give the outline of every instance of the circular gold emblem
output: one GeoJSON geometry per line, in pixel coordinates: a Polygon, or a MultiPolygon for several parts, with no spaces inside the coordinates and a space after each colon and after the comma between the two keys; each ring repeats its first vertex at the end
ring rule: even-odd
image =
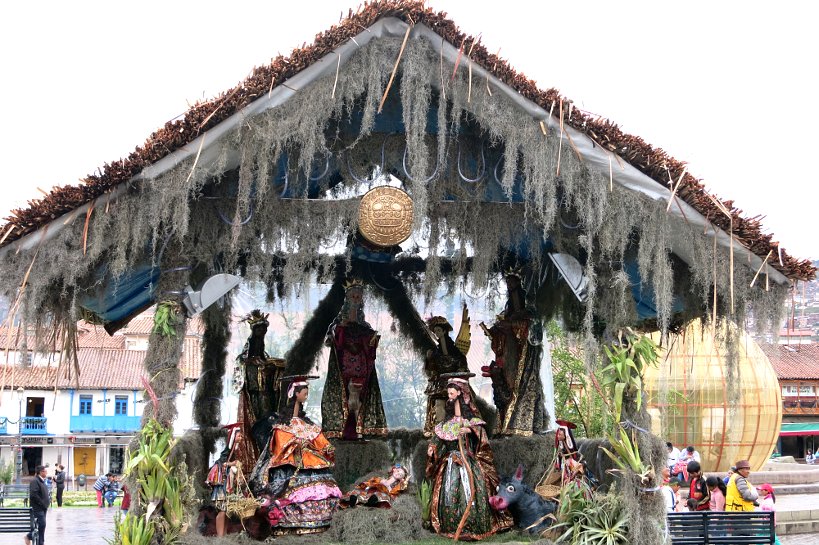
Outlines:
{"type": "Polygon", "coordinates": [[[389,186],[381,186],[372,189],[363,196],[359,208],[359,231],[369,242],[382,247],[397,245],[409,238],[413,220],[413,202],[407,193],[397,188],[389,186]]]}

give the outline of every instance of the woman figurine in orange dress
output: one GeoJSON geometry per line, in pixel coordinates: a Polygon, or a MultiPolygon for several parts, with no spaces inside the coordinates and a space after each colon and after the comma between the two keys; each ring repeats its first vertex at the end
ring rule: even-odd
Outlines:
{"type": "Polygon", "coordinates": [[[372,507],[390,508],[396,497],[408,487],[408,470],[400,464],[395,464],[390,470],[389,476],[385,478],[375,477],[360,483],[341,500],[350,506],[361,505],[372,507]]]}
{"type": "MultiPolygon", "coordinates": [[[[294,533],[303,534],[323,531],[328,527],[342,495],[332,474],[335,457],[334,449],[318,425],[314,424],[306,415],[303,407],[309,395],[308,380],[318,377],[295,376],[282,379],[290,382],[287,396],[288,402],[273,427],[266,464],[261,478],[262,483],[254,482],[254,491],[272,499],[280,511],[273,529],[276,534],[294,533]]],[[[259,471],[254,471],[255,478],[259,471]]]]}

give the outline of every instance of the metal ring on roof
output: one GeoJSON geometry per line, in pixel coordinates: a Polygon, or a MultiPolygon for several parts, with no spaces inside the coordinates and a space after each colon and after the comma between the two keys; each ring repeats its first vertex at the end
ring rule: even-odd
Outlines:
{"type": "MultiPolygon", "coordinates": [[[[369,178],[360,178],[352,171],[352,167],[349,153],[348,149],[347,156],[347,168],[348,172],[353,179],[360,184],[365,184],[369,183],[369,178]]],[[[390,135],[385,136],[385,137],[381,147],[381,159],[379,168],[379,172],[383,172],[385,164],[385,148],[388,136],[390,135]]]]}
{"type": "Polygon", "coordinates": [[[436,177],[439,170],[440,164],[437,160],[436,165],[434,172],[427,178],[422,180],[417,180],[412,177],[407,167],[406,158],[407,160],[408,147],[405,142],[405,146],[402,160],[402,164],[403,170],[408,179],[414,183],[426,184],[436,177]]]}
{"type": "Polygon", "coordinates": [[[369,278],[375,286],[385,292],[394,290],[401,284],[400,280],[396,279],[394,287],[389,288],[385,287],[378,283],[375,277],[372,273],[372,262],[367,262],[369,278]]]}
{"type": "Polygon", "coordinates": [[[308,180],[314,182],[320,180],[327,175],[330,167],[330,159],[332,155],[329,151],[326,156],[324,171],[322,173],[315,177],[308,175],[308,180]]]}
{"type": "Polygon", "coordinates": [[[463,172],[461,166],[461,145],[459,140],[458,144],[457,161],[457,167],[458,173],[462,180],[468,183],[476,183],[483,179],[483,178],[486,173],[486,164],[485,153],[483,144],[481,144],[481,165],[479,174],[474,178],[467,177],[463,172]]]}
{"type": "Polygon", "coordinates": [[[234,222],[225,216],[217,207],[216,211],[219,218],[222,222],[230,226],[242,226],[247,224],[252,218],[254,214],[254,209],[252,200],[249,203],[249,210],[247,218],[238,222],[234,222]]]}

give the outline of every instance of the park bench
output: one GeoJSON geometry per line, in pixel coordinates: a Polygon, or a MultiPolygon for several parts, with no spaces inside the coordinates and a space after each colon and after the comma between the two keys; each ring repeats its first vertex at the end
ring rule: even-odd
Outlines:
{"type": "Polygon", "coordinates": [[[32,532],[32,542],[37,543],[37,520],[32,515],[31,508],[25,507],[23,508],[0,508],[0,534],[20,534],[32,532]]]}
{"type": "Polygon", "coordinates": [[[29,496],[29,485],[20,485],[8,484],[6,485],[0,485],[0,507],[2,507],[7,499],[23,499],[23,506],[28,506],[29,496]]]}
{"type": "Polygon", "coordinates": [[[773,513],[769,512],[733,512],[700,511],[700,512],[668,513],[668,528],[672,545],[718,545],[722,544],[741,545],[755,545],[768,544],[773,545],[775,537],[775,531],[773,513]]]}

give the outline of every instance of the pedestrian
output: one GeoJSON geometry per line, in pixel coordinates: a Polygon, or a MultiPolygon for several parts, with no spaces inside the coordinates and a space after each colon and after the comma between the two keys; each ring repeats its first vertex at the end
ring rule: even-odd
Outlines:
{"type": "Polygon", "coordinates": [[[710,494],[701,470],[700,462],[692,461],[687,464],[687,470],[690,479],[689,490],[689,496],[687,502],[688,507],[690,511],[703,511],[709,509],[710,499],[710,494]]]}
{"type": "Polygon", "coordinates": [[[127,514],[130,507],[131,497],[127,485],[123,484],[122,488],[123,494],[123,498],[120,507],[123,515],[127,514]]]}
{"type": "Polygon", "coordinates": [[[754,503],[758,498],[758,494],[749,479],[750,471],[750,465],[748,460],[741,460],[736,463],[737,472],[731,476],[727,487],[726,502],[726,511],[754,511],[754,503]]]}
{"type": "MultiPolygon", "coordinates": [[[[31,508],[32,520],[36,521],[38,528],[37,541],[35,545],[44,545],[45,541],[44,537],[46,526],[46,515],[50,502],[50,498],[45,481],[47,474],[47,467],[39,464],[36,468],[36,477],[30,482],[29,501],[29,507],[31,508]]],[[[33,536],[30,531],[24,538],[26,545],[32,545],[33,536]]]]}
{"type": "Polygon", "coordinates": [[[55,469],[54,481],[56,488],[56,498],[57,506],[61,508],[63,501],[63,494],[65,486],[65,478],[66,480],[65,467],[61,464],[56,464],[55,469]]]}
{"type": "Polygon", "coordinates": [[[723,483],[727,486],[729,482],[732,475],[736,473],[736,466],[731,466],[728,472],[727,471],[727,476],[723,479],[723,483]]]}
{"type": "MultiPolygon", "coordinates": [[[[770,484],[764,483],[757,488],[760,498],[759,505],[760,511],[767,511],[773,513],[774,521],[774,526],[776,525],[775,504],[776,500],[773,488],[770,484]]],[[[781,542],[776,535],[774,545],[781,545],[781,542]]]]}
{"type": "Polygon", "coordinates": [[[673,498],[672,503],[674,512],[682,512],[683,510],[684,502],[681,501],[680,488],[680,483],[679,479],[671,478],[668,485],[671,490],[673,494],[673,498]]]}
{"type": "Polygon", "coordinates": [[[97,501],[98,507],[102,508],[104,504],[104,500],[103,495],[109,484],[112,473],[109,472],[105,475],[101,475],[96,481],[93,487],[96,492],[97,501]]]}
{"type": "Polygon", "coordinates": [[[118,475],[112,475],[106,488],[103,494],[107,507],[113,507],[114,502],[118,494],[119,488],[118,479],[118,475]]]}
{"type": "Polygon", "coordinates": [[[725,508],[727,488],[724,482],[719,478],[715,476],[709,476],[706,480],[706,485],[709,489],[710,495],[709,509],[712,511],[724,511],[725,508]]]}
{"type": "Polygon", "coordinates": [[[666,442],[667,452],[667,460],[666,464],[670,471],[672,470],[678,460],[680,453],[679,449],[673,446],[673,445],[670,441],[666,442]]]}
{"type": "Polygon", "coordinates": [[[816,460],[816,455],[814,454],[813,453],[811,449],[808,449],[806,455],[805,460],[807,464],[814,464],[816,460]]]}

